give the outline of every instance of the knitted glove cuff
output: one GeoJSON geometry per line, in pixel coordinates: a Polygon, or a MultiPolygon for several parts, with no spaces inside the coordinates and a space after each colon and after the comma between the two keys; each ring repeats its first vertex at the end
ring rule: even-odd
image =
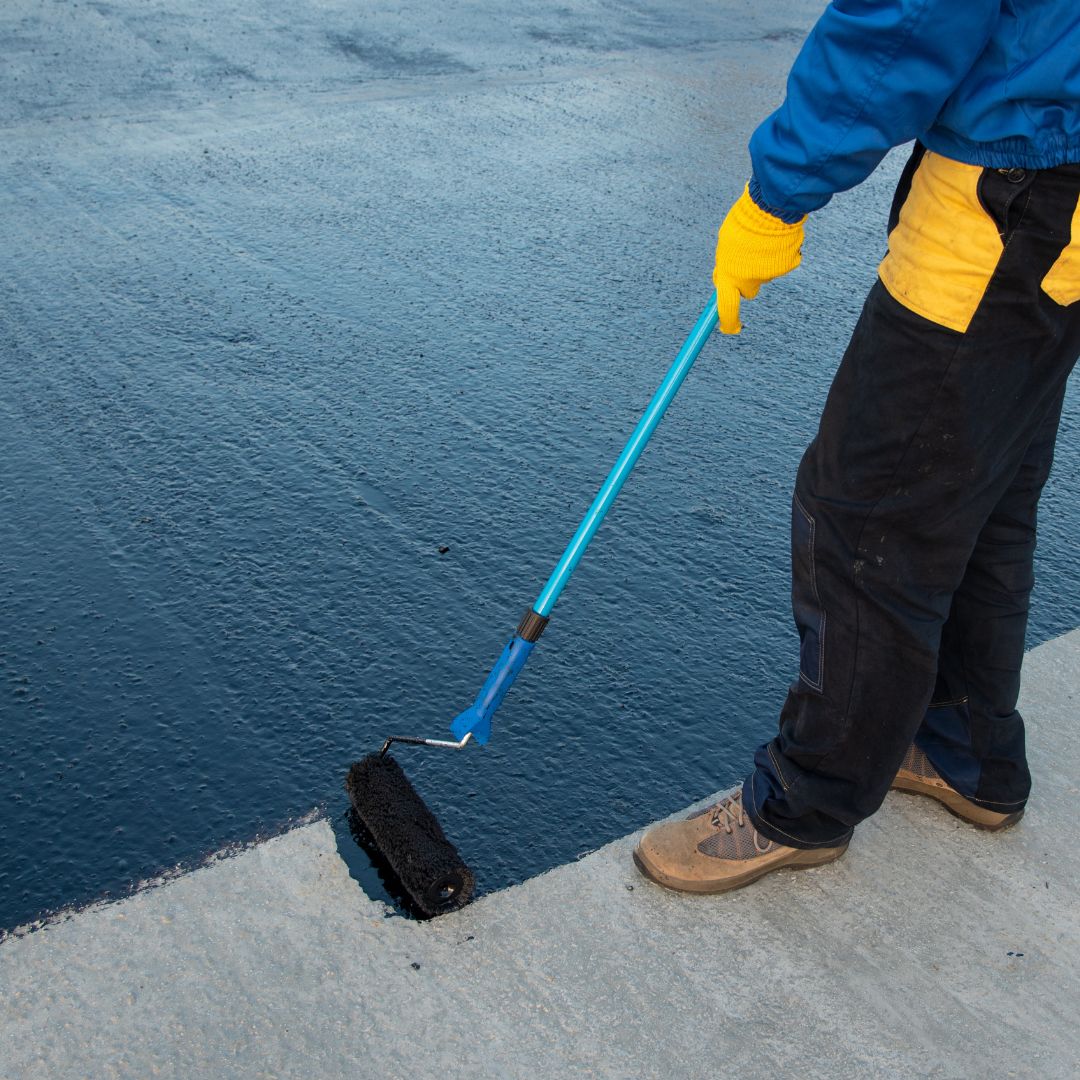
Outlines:
{"type": "Polygon", "coordinates": [[[781,221],[757,206],[746,189],[732,207],[719,230],[714,278],[718,288],[721,275],[735,283],[745,297],[755,296],[759,285],[789,272],[799,266],[804,232],[802,222],[790,224],[781,221]]]}
{"type": "Polygon", "coordinates": [[[749,231],[759,235],[778,237],[786,236],[797,237],[800,244],[803,234],[803,224],[806,220],[806,214],[793,223],[786,222],[768,212],[753,200],[748,183],[744,188],[743,193],[733,206],[732,211],[740,225],[749,231]]]}

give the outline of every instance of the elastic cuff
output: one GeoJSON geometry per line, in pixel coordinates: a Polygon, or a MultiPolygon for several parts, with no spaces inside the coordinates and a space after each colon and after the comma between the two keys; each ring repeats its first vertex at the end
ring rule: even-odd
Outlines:
{"type": "Polygon", "coordinates": [[[770,205],[765,199],[756,176],[752,174],[748,184],[748,190],[750,197],[758,208],[785,223],[790,225],[797,224],[804,220],[807,215],[796,212],[781,210],[770,205]]]}

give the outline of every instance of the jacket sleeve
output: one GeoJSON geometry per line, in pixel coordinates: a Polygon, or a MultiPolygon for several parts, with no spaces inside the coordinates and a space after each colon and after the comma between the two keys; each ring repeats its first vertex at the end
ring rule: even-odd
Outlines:
{"type": "Polygon", "coordinates": [[[826,204],[834,193],[856,186],[871,173],[889,149],[919,136],[931,126],[942,106],[984,50],[1001,13],[1002,0],[833,0],[809,35],[789,74],[785,103],[759,126],[749,142],[753,171],[751,194],[766,208],[791,221],[826,204]]]}

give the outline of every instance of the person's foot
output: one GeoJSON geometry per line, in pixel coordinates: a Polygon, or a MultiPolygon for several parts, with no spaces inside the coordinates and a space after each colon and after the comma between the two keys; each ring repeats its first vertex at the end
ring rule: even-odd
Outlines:
{"type": "Polygon", "coordinates": [[[1008,813],[1002,813],[987,809],[967,799],[949,785],[936,771],[923,751],[913,744],[909,748],[902,764],[891,786],[893,790],[924,795],[941,802],[949,812],[980,829],[995,831],[1007,828],[1020,820],[1024,813],[1023,809],[1008,813]]]}
{"type": "Polygon", "coordinates": [[[780,845],[760,835],[744,812],[741,787],[723,796],[718,803],[684,820],[661,824],[647,831],[633,853],[635,863],[645,876],[662,886],[681,891],[700,893],[717,893],[739,888],[774,870],[784,867],[805,868],[831,862],[843,854],[849,844],[826,848],[802,849],[780,845]]]}

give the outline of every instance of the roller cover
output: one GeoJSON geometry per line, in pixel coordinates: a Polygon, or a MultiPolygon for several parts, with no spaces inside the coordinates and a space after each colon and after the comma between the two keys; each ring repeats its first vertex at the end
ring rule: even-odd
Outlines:
{"type": "Polygon", "coordinates": [[[475,885],[474,877],[394,758],[389,755],[372,754],[353,764],[345,781],[345,787],[356,812],[378,849],[421,912],[432,917],[461,907],[471,898],[475,885]]]}

